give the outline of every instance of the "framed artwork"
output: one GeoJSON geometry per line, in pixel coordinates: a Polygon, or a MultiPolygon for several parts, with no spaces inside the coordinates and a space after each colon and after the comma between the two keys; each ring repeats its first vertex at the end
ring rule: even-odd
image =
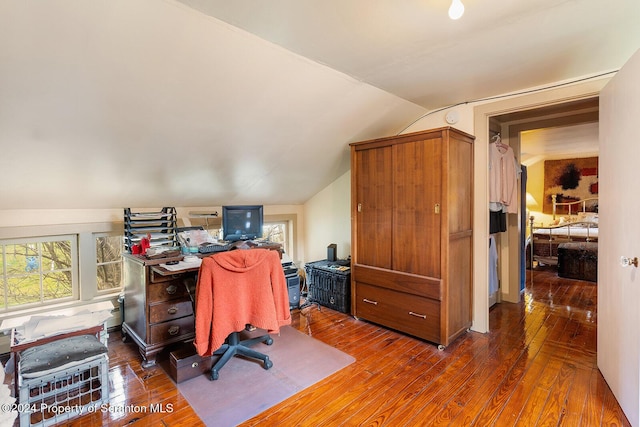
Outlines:
{"type": "MultiPolygon", "coordinates": [[[[598,157],[589,157],[587,158],[553,160],[546,160],[544,163],[544,189],[543,212],[546,214],[552,214],[553,210],[552,197],[554,193],[557,197],[556,201],[560,203],[573,202],[598,196],[598,157]]],[[[586,211],[593,212],[597,212],[598,205],[596,200],[586,205],[586,211]]],[[[569,210],[565,207],[558,207],[557,214],[567,214],[569,210]]],[[[572,213],[577,212],[572,207],[572,213]]]]}

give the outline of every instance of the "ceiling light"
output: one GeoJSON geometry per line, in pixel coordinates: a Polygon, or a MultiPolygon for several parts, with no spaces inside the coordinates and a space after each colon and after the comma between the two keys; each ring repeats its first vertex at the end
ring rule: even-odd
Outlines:
{"type": "Polygon", "coordinates": [[[448,13],[449,17],[453,20],[457,20],[458,19],[463,15],[464,11],[464,6],[461,1],[462,0],[452,0],[452,3],[448,11],[448,13]]]}

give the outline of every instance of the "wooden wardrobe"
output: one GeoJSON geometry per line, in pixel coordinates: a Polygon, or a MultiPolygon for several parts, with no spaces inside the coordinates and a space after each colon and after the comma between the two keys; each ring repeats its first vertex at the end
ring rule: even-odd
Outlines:
{"type": "Polygon", "coordinates": [[[472,296],[473,136],[449,127],[366,141],[351,144],[352,202],[352,313],[357,317],[445,346],[470,327],[472,318],[472,296]]]}

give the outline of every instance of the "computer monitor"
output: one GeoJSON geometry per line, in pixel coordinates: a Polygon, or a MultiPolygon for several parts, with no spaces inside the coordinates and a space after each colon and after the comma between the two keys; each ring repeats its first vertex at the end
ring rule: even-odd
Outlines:
{"type": "Polygon", "coordinates": [[[223,239],[226,241],[251,240],[262,237],[263,229],[263,205],[239,205],[237,206],[222,206],[222,217],[223,239]]]}

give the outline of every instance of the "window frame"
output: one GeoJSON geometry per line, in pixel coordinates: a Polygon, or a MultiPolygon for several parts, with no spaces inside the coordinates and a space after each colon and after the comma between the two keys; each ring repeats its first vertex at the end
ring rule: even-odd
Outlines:
{"type": "MultiPolygon", "coordinates": [[[[0,307],[0,314],[4,316],[22,312],[36,308],[57,306],[65,303],[78,301],[80,296],[78,236],[74,234],[57,234],[55,235],[21,237],[0,240],[0,245],[2,256],[2,272],[0,272],[1,283],[0,284],[4,289],[4,295],[2,303],[0,307]],[[39,244],[49,242],[59,242],[62,241],[70,241],[71,263],[70,269],[71,275],[71,295],[53,300],[43,300],[43,276],[51,271],[44,271],[40,266],[38,274],[40,278],[40,301],[22,304],[15,306],[9,306],[7,301],[8,278],[6,250],[6,246],[28,244],[39,244]]],[[[41,256],[41,250],[38,255],[41,256]]]]}
{"type": "Polygon", "coordinates": [[[76,288],[78,293],[76,298],[49,304],[36,304],[31,307],[9,311],[0,310],[0,322],[7,320],[24,316],[50,312],[75,307],[80,307],[85,305],[103,301],[110,301],[117,310],[117,300],[122,290],[105,291],[98,294],[97,290],[96,252],[94,234],[99,233],[112,233],[116,235],[123,235],[123,223],[119,221],[100,221],[98,222],[86,222],[5,227],[0,227],[0,243],[11,241],[24,241],[28,239],[41,239],[51,236],[71,235],[76,236],[77,242],[77,284],[76,288]]]}
{"type": "Polygon", "coordinates": [[[289,246],[291,245],[289,227],[289,221],[285,220],[273,220],[269,221],[265,220],[263,226],[263,236],[261,236],[270,240],[271,234],[267,232],[268,227],[278,226],[282,226],[283,232],[283,239],[282,248],[286,254],[289,252],[289,246]]]}
{"type": "Polygon", "coordinates": [[[124,264],[122,254],[125,252],[124,247],[124,234],[121,232],[112,231],[110,232],[98,232],[92,233],[93,237],[94,271],[95,269],[95,289],[96,295],[108,295],[122,292],[124,288],[124,264]],[[98,250],[97,240],[103,237],[120,237],[121,255],[119,260],[101,263],[97,261],[97,248],[98,250]],[[98,266],[108,264],[120,264],[120,287],[101,290],[98,287],[98,266]]]}

